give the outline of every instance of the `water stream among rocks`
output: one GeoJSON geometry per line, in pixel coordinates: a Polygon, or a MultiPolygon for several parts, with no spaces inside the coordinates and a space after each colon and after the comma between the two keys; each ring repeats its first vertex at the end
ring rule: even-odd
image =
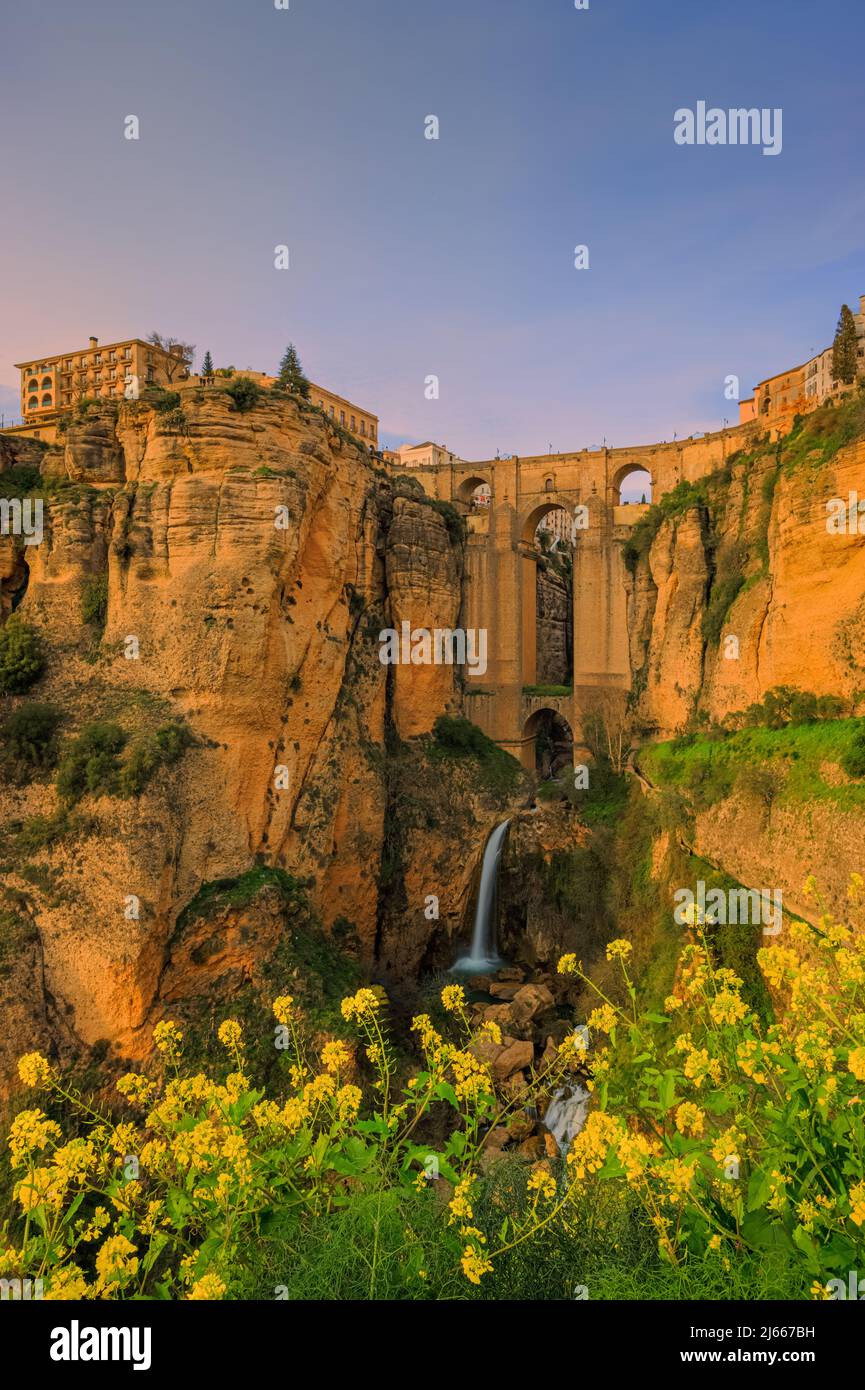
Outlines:
{"type": "MultiPolygon", "coordinates": [[[[451,968],[451,973],[464,977],[497,975],[504,964],[497,947],[497,890],[499,871],[505,840],[510,822],[505,820],[491,832],[484,848],[472,936],[469,953],[458,957],[451,968]]],[[[541,1122],[543,1127],[554,1139],[560,1155],[564,1156],[585,1122],[590,1100],[590,1092],[575,1079],[559,1087],[550,1101],[541,1122]]],[[[502,989],[496,992],[498,997],[512,998],[502,989]]],[[[514,972],[505,971],[505,975],[512,979],[514,972]]],[[[514,994],[519,992],[518,986],[513,985],[514,994]]],[[[535,987],[525,986],[523,992],[535,987]]],[[[517,978],[525,978],[517,971],[517,978]]]]}

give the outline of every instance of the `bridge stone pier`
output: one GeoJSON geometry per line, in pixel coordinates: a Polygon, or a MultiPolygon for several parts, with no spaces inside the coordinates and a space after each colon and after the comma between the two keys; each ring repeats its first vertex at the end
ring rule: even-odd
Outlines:
{"type": "Polygon", "coordinates": [[[466,674],[466,714],[492,738],[530,767],[535,766],[535,739],[541,711],[554,710],[566,720],[574,736],[575,752],[580,749],[584,716],[600,690],[616,690],[624,701],[631,684],[627,616],[627,594],[623,547],[647,505],[620,503],[620,489],[630,474],[644,469],[650,476],[654,502],[683,480],[694,481],[720,468],[731,454],[752,444],[760,426],[753,423],[670,443],[539,456],[502,458],[466,465],[464,461],[410,469],[429,497],[453,503],[468,519],[466,594],[461,627],[487,630],[488,662],[483,676],[466,674]],[[534,542],[536,526],[550,512],[559,507],[573,518],[578,506],[588,524],[577,530],[573,561],[573,665],[570,694],[536,693],[536,595],[538,551],[534,542]],[[475,506],[472,496],[482,483],[490,488],[489,506],[475,506]]]}

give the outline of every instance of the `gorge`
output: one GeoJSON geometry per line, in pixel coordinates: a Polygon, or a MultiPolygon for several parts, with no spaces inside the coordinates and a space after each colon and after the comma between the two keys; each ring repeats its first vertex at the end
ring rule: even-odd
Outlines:
{"type": "MultiPolygon", "coordinates": [[[[491,863],[501,853],[500,952],[551,998],[533,1011],[535,1047],[561,1039],[562,986],[551,969],[559,952],[576,949],[604,975],[602,943],[638,910],[655,924],[636,933],[646,970],[672,970],[665,884],[677,859],[676,814],[688,821],[695,849],[744,884],[776,883],[793,910],[805,911],[800,883],[819,861],[829,904],[837,908],[864,849],[858,785],[828,748],[805,787],[796,748],[764,749],[773,796],[728,777],[716,787],[672,785],[650,826],[638,789],[609,758],[611,725],[626,715],[636,740],[695,738],[788,684],[839,702],[838,741],[854,736],[864,672],[865,537],[826,533],[822,498],[852,489],[865,451],[859,396],[844,397],[777,441],[749,429],[715,468],[712,441],[692,445],[702,463],[693,482],[686,446],[657,446],[654,505],[616,506],[616,610],[624,619],[624,670],[588,685],[590,627],[567,603],[588,573],[580,548],[596,543],[591,530],[527,555],[521,520],[514,545],[537,585],[531,608],[478,615],[487,535],[514,513],[498,472],[481,527],[470,500],[430,496],[429,478],[392,475],[305,401],[261,395],[244,411],[215,386],[184,393],[183,420],[153,399],[78,411],[57,447],[0,437],[0,465],[7,492],[44,498],[47,530],[40,546],[2,539],[3,611],[35,629],[45,656],[35,699],[60,711],[62,768],[77,757],[84,771],[70,792],[47,769],[25,779],[10,761],[0,800],[5,865],[3,1001],[11,1024],[0,1046],[5,1087],[21,1049],[49,1039],[59,1058],[146,1058],[158,1019],[184,1011],[202,1024],[218,1005],[257,988],[295,929],[320,931],[352,968],[410,995],[429,974],[450,969],[475,904],[475,938],[466,966],[492,955],[491,863]],[[380,662],[381,631],[451,631],[483,626],[491,652],[486,691],[448,663],[380,662]],[[486,735],[493,700],[531,712],[518,763],[486,735]],[[530,637],[538,642],[546,685],[489,687],[530,637]],[[570,737],[594,770],[586,793],[568,776],[570,737]],[[135,781],[165,739],[182,742],[182,753],[135,781]],[[544,727],[549,746],[539,791],[533,771],[544,727]],[[739,659],[726,662],[718,643],[735,631],[739,659]],[[106,723],[118,727],[114,751],[104,747],[106,723]]],[[[570,482],[541,505],[526,503],[530,539],[551,507],[581,495],[570,482]]],[[[507,1015],[508,1035],[526,1043],[533,1029],[507,1015]]],[[[653,768],[669,773],[687,748],[653,768]]],[[[625,463],[609,457],[617,489],[625,463]]]]}

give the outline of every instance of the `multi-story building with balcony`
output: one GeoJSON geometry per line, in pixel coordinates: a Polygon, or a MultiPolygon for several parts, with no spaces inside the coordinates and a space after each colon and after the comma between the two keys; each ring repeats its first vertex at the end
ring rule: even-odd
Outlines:
{"type": "Polygon", "coordinates": [[[15,365],[20,373],[21,416],[25,427],[48,425],[60,411],[71,408],[83,399],[109,399],[137,393],[148,385],[169,387],[189,371],[181,346],[166,350],[138,338],[101,346],[96,337],[90,337],[88,347],[64,353],[46,355],[15,365]]]}

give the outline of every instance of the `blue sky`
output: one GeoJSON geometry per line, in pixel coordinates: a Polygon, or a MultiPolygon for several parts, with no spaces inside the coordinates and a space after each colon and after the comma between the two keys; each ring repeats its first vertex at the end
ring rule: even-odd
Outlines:
{"type": "Polygon", "coordinates": [[[840,304],[865,293],[862,60],[865,8],[858,0],[730,0],[722,6],[683,0],[591,0],[587,13],[562,0],[295,0],[282,12],[266,0],[152,0],[145,6],[82,0],[73,6],[7,8],[0,31],[0,117],[5,217],[1,220],[0,409],[17,408],[15,361],[43,351],[74,349],[94,333],[105,342],[158,329],[192,340],[221,364],[272,370],[291,338],[312,377],[379,413],[386,442],[434,438],[467,457],[646,441],[718,426],[737,411],[722,395],[725,376],[739,374],[744,396],[758,378],[803,360],[830,341],[840,304]],[[673,112],[702,100],[720,107],[782,107],[783,152],[772,159],[753,147],[680,147],[673,142],[673,112]],[[273,247],[290,246],[291,270],[274,270],[273,247]],[[123,140],[127,114],[140,117],[141,140],[123,140]],[[590,270],[572,267],[577,243],[589,245],[590,270]],[[440,140],[424,140],[424,117],[439,117],[440,140]],[[439,376],[440,399],[425,400],[424,380],[439,376]]]}

